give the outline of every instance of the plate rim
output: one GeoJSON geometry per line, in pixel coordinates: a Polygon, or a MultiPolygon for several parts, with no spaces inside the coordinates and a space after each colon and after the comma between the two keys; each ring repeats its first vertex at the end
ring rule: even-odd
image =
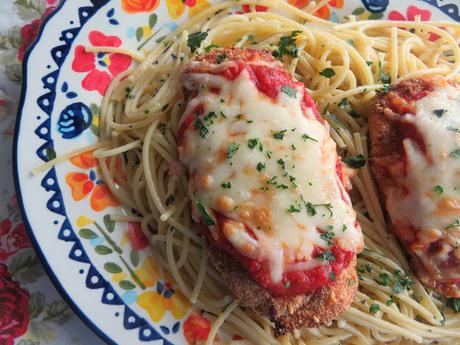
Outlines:
{"type": "Polygon", "coordinates": [[[32,52],[41,39],[45,28],[50,20],[62,10],[64,6],[69,0],[63,0],[49,15],[44,18],[40,25],[37,35],[32,42],[27,48],[21,65],[22,73],[22,77],[18,107],[16,115],[14,136],[12,150],[12,162],[13,182],[16,195],[18,202],[18,206],[22,216],[24,224],[33,245],[33,247],[53,285],[72,310],[89,329],[102,340],[109,344],[117,345],[117,343],[107,334],[98,327],[81,309],[68,293],[62,285],[59,279],[50,265],[47,258],[39,244],[31,225],[26,211],[24,206],[21,187],[19,179],[18,150],[20,128],[27,91],[27,80],[29,59],[32,52]]]}

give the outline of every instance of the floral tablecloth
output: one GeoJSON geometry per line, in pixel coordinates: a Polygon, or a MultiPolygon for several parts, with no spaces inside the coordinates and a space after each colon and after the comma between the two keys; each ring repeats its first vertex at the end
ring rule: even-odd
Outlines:
{"type": "Polygon", "coordinates": [[[14,127],[21,80],[21,62],[26,48],[34,39],[43,17],[50,13],[56,5],[57,0],[0,0],[0,345],[40,345],[49,344],[64,345],[71,344],[98,345],[103,343],[92,331],[88,329],[63,300],[52,284],[32,247],[20,215],[14,189],[12,171],[12,150],[14,127]]]}

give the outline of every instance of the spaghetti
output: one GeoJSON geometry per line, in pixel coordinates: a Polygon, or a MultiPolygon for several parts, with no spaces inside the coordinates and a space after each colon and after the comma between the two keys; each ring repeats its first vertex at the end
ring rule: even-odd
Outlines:
{"type": "Polygon", "coordinates": [[[115,197],[123,204],[136,210],[144,232],[149,236],[158,265],[172,276],[178,287],[214,323],[207,344],[212,343],[218,328],[225,334],[238,334],[245,339],[232,342],[236,344],[367,344],[458,343],[460,339],[460,316],[445,308],[443,299],[424,288],[411,273],[406,259],[398,243],[388,230],[369,166],[365,164],[354,178],[354,205],[365,236],[365,249],[358,258],[359,290],[350,309],[330,325],[312,329],[301,329],[275,339],[270,321],[251,311],[237,306],[207,258],[204,241],[193,227],[187,195],[187,178],[177,159],[175,132],[186,105],[178,81],[183,67],[196,54],[213,48],[231,46],[272,49],[279,52],[287,37],[291,39],[294,54],[280,57],[294,78],[304,83],[331,126],[331,133],[343,158],[368,156],[366,111],[370,100],[389,83],[410,77],[435,73],[460,81],[460,25],[452,22],[419,22],[356,21],[351,15],[343,25],[326,22],[311,15],[321,3],[301,10],[279,0],[242,0],[237,2],[223,2],[196,15],[163,40],[144,59],[139,53],[125,52],[141,62],[136,68],[120,75],[113,81],[102,103],[100,145],[94,155],[98,158],[104,179],[115,197]],[[267,12],[255,12],[255,5],[268,7],[267,12]],[[250,11],[246,13],[239,10],[241,5],[249,5],[250,11]],[[116,169],[116,161],[121,162],[123,169],[116,169]]]}

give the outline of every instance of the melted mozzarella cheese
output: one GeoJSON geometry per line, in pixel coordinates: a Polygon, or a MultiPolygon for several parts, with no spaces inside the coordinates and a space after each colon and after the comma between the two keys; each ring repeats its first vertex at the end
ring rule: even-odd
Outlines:
{"type": "Polygon", "coordinates": [[[247,71],[243,70],[235,80],[231,81],[221,76],[202,73],[187,73],[183,84],[199,92],[189,103],[185,115],[191,114],[198,105],[203,105],[204,114],[199,117],[202,122],[192,124],[185,132],[179,151],[181,161],[188,167],[190,174],[189,194],[192,199],[198,199],[209,210],[214,210],[231,219],[222,230],[223,234],[240,253],[254,259],[268,260],[273,282],[280,282],[283,272],[304,262],[309,268],[325,263],[312,257],[315,247],[330,248],[333,242],[346,250],[359,251],[362,246],[362,238],[359,227],[355,226],[356,216],[349,200],[343,200],[342,195],[348,196],[336,173],[336,146],[329,134],[328,126],[317,121],[314,117],[312,109],[302,110],[301,103],[304,87],[279,93],[276,99],[269,98],[258,90],[247,71]],[[321,238],[321,232],[331,232],[332,242],[321,238]],[[210,86],[220,86],[220,94],[208,92],[210,86]],[[251,237],[245,227],[251,228],[256,238],[251,237]]]}
{"type": "MultiPolygon", "coordinates": [[[[402,177],[400,182],[407,187],[408,192],[397,188],[392,189],[387,198],[387,209],[396,228],[405,229],[410,233],[416,230],[414,234],[409,236],[410,242],[417,243],[411,249],[417,254],[428,267],[432,275],[441,280],[460,279],[460,269],[440,268],[440,264],[448,259],[450,251],[456,252],[460,242],[460,184],[460,88],[448,85],[437,88],[425,97],[416,102],[416,115],[408,114],[404,116],[402,121],[414,125],[425,142],[426,154],[421,149],[418,144],[411,139],[407,138],[403,141],[403,145],[407,161],[407,175],[402,177]],[[441,239],[441,247],[435,256],[427,260],[427,254],[423,247],[441,239]]],[[[460,258],[460,253],[454,256],[460,258]]]]}

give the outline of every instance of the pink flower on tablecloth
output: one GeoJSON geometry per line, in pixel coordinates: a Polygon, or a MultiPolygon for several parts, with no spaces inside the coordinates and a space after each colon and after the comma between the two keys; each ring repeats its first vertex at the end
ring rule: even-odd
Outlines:
{"type": "Polygon", "coordinates": [[[29,293],[25,290],[15,281],[11,280],[11,275],[8,271],[6,265],[0,264],[0,345],[14,345],[14,339],[19,337],[27,331],[29,321],[28,310],[29,293]]]}
{"type": "Polygon", "coordinates": [[[136,222],[128,222],[128,237],[133,248],[137,250],[141,250],[147,247],[149,243],[148,239],[147,238],[142,231],[140,223],[136,222]]]}
{"type": "MultiPolygon", "coordinates": [[[[425,10],[413,5],[409,5],[406,10],[406,15],[405,15],[398,11],[394,10],[389,12],[388,19],[398,21],[415,21],[416,16],[420,16],[420,21],[430,21],[432,14],[430,10],[425,10]]],[[[433,41],[437,40],[440,36],[434,33],[430,33],[429,40],[433,41]]]]}
{"type": "MultiPolygon", "coordinates": [[[[103,96],[112,79],[119,74],[127,69],[131,65],[132,59],[130,56],[116,53],[98,53],[86,52],[85,46],[79,44],[75,50],[72,68],[75,72],[83,73],[87,73],[82,82],[83,88],[89,91],[97,90],[103,96]]],[[[108,36],[98,31],[92,31],[89,35],[90,44],[94,46],[119,47],[122,42],[117,36],[108,36]]]]}
{"type": "Polygon", "coordinates": [[[22,61],[26,50],[34,40],[38,33],[40,26],[42,22],[50,13],[54,11],[55,7],[49,7],[42,16],[41,18],[33,20],[32,22],[23,26],[20,30],[22,40],[18,51],[17,57],[19,61],[22,61]]]}
{"type": "Polygon", "coordinates": [[[31,243],[28,236],[24,225],[22,222],[13,227],[13,225],[10,219],[5,219],[0,222],[0,262],[5,261],[20,250],[24,248],[31,247],[31,243]]]}

